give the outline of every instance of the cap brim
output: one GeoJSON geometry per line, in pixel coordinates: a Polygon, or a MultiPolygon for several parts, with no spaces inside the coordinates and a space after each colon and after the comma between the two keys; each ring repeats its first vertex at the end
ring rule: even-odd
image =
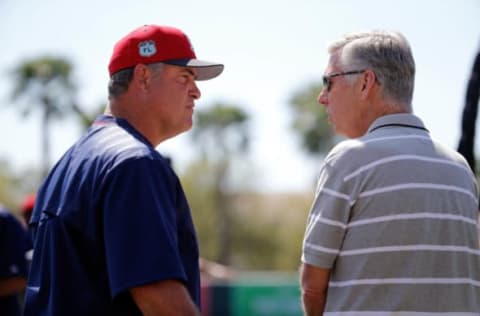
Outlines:
{"type": "Polygon", "coordinates": [[[196,75],[196,80],[207,80],[212,79],[220,75],[223,71],[225,65],[212,62],[204,61],[196,59],[177,59],[175,60],[171,60],[163,61],[163,63],[168,64],[180,66],[189,67],[195,68],[197,76],[196,75]]]}

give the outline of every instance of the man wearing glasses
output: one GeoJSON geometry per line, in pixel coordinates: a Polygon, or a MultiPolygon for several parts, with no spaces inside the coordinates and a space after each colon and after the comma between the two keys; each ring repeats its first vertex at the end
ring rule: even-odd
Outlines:
{"type": "Polygon", "coordinates": [[[375,31],[348,35],[329,46],[330,57],[323,81],[324,86],[318,98],[319,103],[326,107],[330,123],[337,133],[350,138],[332,149],[325,160],[320,173],[316,195],[308,220],[304,239],[300,277],[303,307],[306,315],[412,316],[417,315],[480,315],[480,255],[478,233],[478,191],[476,181],[465,160],[461,155],[433,140],[421,120],[413,114],[411,104],[414,85],[415,65],[409,44],[401,34],[394,32],[375,31]]]}

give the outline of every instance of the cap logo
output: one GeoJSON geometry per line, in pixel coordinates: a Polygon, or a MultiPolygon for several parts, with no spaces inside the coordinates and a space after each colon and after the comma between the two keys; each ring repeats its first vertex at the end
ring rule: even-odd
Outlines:
{"type": "Polygon", "coordinates": [[[156,54],[157,50],[155,44],[156,43],[152,40],[148,40],[150,41],[145,41],[141,42],[138,44],[139,52],[140,56],[147,57],[149,57],[155,54],[156,54]]]}

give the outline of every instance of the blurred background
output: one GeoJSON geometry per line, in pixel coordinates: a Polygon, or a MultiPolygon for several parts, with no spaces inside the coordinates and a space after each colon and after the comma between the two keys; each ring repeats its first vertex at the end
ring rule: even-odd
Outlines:
{"type": "Polygon", "coordinates": [[[466,146],[473,154],[478,84],[470,95],[470,108],[466,107],[468,85],[479,81],[472,80],[475,59],[480,49],[480,0],[328,1],[309,0],[295,1],[272,0],[231,2],[216,0],[192,1],[101,1],[85,0],[80,2],[54,1],[0,0],[0,135],[0,202],[17,215],[26,196],[37,189],[45,174],[62,154],[85,130],[96,115],[102,112],[107,102],[108,62],[114,43],[128,32],[143,24],[158,24],[176,26],[188,34],[199,58],[225,63],[225,72],[215,80],[198,83],[203,95],[196,105],[193,130],[161,144],[157,149],[170,159],[181,179],[190,202],[198,232],[204,273],[204,315],[301,315],[296,271],[299,265],[303,232],[315,185],[315,179],[325,153],[341,139],[333,135],[321,106],[315,102],[321,87],[321,77],[328,61],[327,44],[347,32],[374,29],[399,30],[410,40],[417,67],[416,84],[413,101],[414,112],[422,118],[434,137],[456,149],[462,136],[462,113],[467,109],[463,122],[469,124],[466,146]]]}

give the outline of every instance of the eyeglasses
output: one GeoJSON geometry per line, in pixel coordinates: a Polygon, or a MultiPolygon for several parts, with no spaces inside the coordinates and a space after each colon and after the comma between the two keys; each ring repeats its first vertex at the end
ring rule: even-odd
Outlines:
{"type": "Polygon", "coordinates": [[[348,71],[344,72],[333,73],[329,75],[326,75],[322,77],[323,83],[323,87],[329,91],[331,90],[332,84],[331,78],[335,77],[348,75],[359,74],[364,72],[367,70],[356,70],[352,71],[348,71]]]}

